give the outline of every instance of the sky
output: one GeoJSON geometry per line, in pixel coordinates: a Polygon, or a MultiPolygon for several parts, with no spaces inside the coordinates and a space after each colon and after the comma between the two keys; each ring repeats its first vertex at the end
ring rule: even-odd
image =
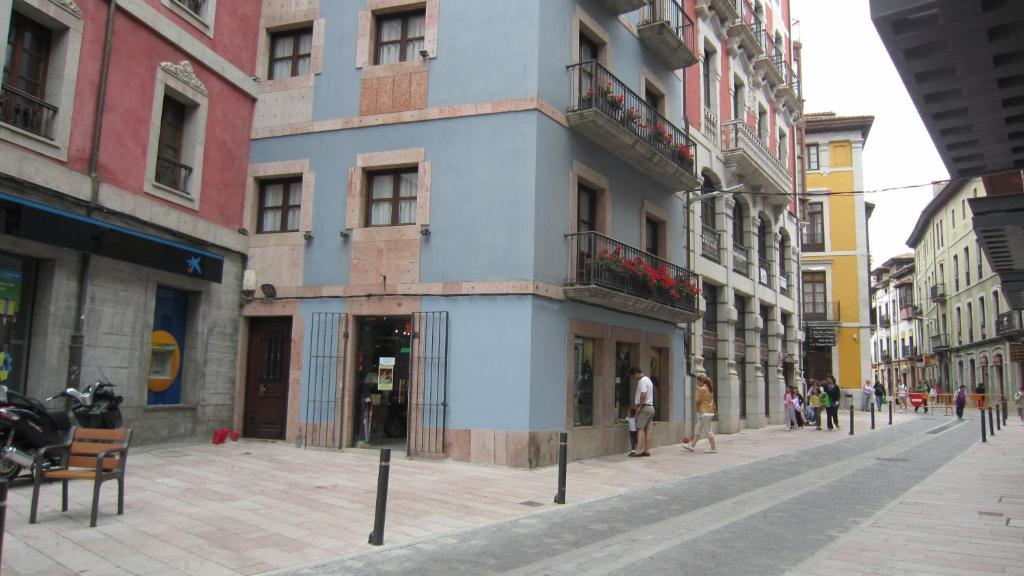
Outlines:
{"type": "MultiPolygon", "coordinates": [[[[794,38],[802,42],[804,112],[833,111],[841,115],[871,115],[875,117],[863,154],[864,190],[872,190],[921,184],[948,179],[948,174],[871,20],[868,0],[791,0],[794,38]]],[[[869,227],[872,268],[898,254],[911,251],[905,244],[921,212],[932,196],[932,185],[919,188],[871,193],[865,198],[876,205],[869,227]]]]}

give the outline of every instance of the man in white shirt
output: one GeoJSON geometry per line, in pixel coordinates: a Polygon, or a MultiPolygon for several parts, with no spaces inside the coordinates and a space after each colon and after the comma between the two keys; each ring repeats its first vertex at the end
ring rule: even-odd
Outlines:
{"type": "Polygon", "coordinates": [[[635,398],[637,437],[637,445],[635,453],[629,456],[638,457],[649,456],[650,442],[649,430],[654,414],[653,383],[649,377],[638,367],[631,367],[628,374],[637,382],[635,398]]]}

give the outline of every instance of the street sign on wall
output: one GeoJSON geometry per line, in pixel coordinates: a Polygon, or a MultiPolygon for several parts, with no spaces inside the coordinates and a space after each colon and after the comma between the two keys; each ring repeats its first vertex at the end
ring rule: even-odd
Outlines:
{"type": "Polygon", "coordinates": [[[820,325],[808,325],[806,328],[807,342],[809,347],[832,347],[836,346],[836,329],[834,326],[820,325]]]}

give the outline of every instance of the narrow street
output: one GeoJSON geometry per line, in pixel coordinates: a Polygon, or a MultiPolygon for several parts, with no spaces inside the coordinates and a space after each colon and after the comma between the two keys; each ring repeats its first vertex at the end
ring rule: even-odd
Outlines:
{"type": "Polygon", "coordinates": [[[383,574],[503,574],[507,575],[560,574],[785,574],[829,546],[918,485],[977,441],[976,419],[960,422],[947,418],[927,416],[907,424],[760,461],[521,518],[353,557],[345,560],[278,574],[312,575],[383,574]]]}

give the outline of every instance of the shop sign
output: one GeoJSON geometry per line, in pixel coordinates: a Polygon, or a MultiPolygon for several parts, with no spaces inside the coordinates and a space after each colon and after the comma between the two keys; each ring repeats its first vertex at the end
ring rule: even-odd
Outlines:
{"type": "Polygon", "coordinates": [[[379,361],[377,387],[377,391],[389,391],[393,390],[395,359],[394,357],[380,357],[379,361]]]}
{"type": "Polygon", "coordinates": [[[1009,343],[1009,351],[1010,361],[1015,362],[1024,362],[1024,343],[1009,343]]]}
{"type": "Polygon", "coordinates": [[[832,347],[836,346],[836,330],[834,326],[818,325],[811,325],[806,327],[807,333],[807,342],[810,347],[832,347]]]}

